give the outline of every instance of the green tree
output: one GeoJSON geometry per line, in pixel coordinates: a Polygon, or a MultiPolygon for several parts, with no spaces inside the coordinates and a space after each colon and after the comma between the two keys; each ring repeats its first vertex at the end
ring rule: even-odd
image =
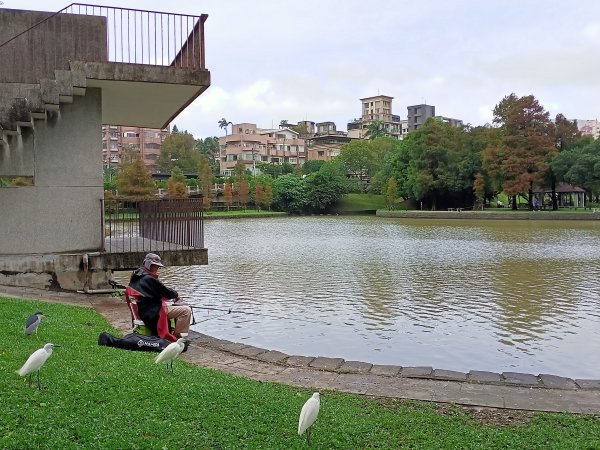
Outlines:
{"type": "Polygon", "coordinates": [[[308,160],[303,164],[302,169],[303,174],[307,174],[307,175],[311,173],[316,172],[325,164],[325,160],[308,160]]]}
{"type": "Polygon", "coordinates": [[[174,167],[170,177],[167,182],[167,192],[168,198],[187,198],[188,196],[186,181],[186,179],[182,171],[179,167],[174,167]]]}
{"type": "Polygon", "coordinates": [[[305,185],[302,179],[293,174],[286,174],[275,179],[273,183],[273,203],[275,210],[282,211],[286,211],[292,213],[302,213],[309,204],[305,185]]]}
{"type": "Polygon", "coordinates": [[[295,166],[291,164],[286,162],[280,165],[276,164],[271,164],[264,162],[257,162],[256,166],[260,171],[262,173],[270,175],[272,178],[276,178],[282,175],[294,173],[295,166]]]}
{"type": "Polygon", "coordinates": [[[174,133],[166,137],[161,147],[161,151],[156,165],[163,170],[171,172],[174,167],[179,167],[185,172],[192,173],[197,170],[199,155],[195,149],[196,143],[192,135],[187,133],[174,133]]]}
{"type": "Polygon", "coordinates": [[[313,210],[319,212],[323,211],[340,200],[347,191],[348,185],[344,170],[341,165],[334,162],[330,162],[323,165],[319,171],[309,174],[304,180],[307,206],[313,210]]]}
{"type": "Polygon", "coordinates": [[[214,174],[218,174],[219,170],[219,165],[218,161],[220,153],[220,147],[219,142],[217,137],[208,137],[204,139],[197,139],[195,144],[195,148],[197,152],[201,155],[205,156],[208,160],[210,164],[212,170],[214,174]]]}
{"type": "Polygon", "coordinates": [[[557,154],[551,163],[552,168],[558,179],[563,180],[567,182],[585,188],[592,196],[600,194],[600,140],[594,140],[590,138],[583,138],[573,147],[557,154]]]}
{"type": "Polygon", "coordinates": [[[498,153],[501,158],[499,162],[504,177],[503,188],[504,192],[514,198],[512,205],[513,209],[517,208],[517,196],[528,193],[529,210],[533,210],[533,184],[543,182],[550,161],[556,151],[553,126],[548,113],[533,95],[518,98],[514,93],[502,99],[494,109],[494,123],[500,126],[503,132],[502,143],[498,153]]]}
{"type": "Polygon", "coordinates": [[[362,179],[371,175],[373,170],[375,167],[375,157],[373,149],[373,143],[370,141],[360,140],[356,139],[346,143],[341,146],[339,155],[337,159],[348,172],[348,173],[357,178],[362,179]]]}
{"type": "MultiPolygon", "coordinates": [[[[554,131],[555,145],[558,153],[569,150],[577,141],[581,136],[577,126],[577,121],[575,120],[569,121],[564,115],[559,113],[556,116],[554,124],[554,131]]],[[[558,210],[558,201],[556,193],[556,186],[557,178],[554,172],[551,164],[550,164],[546,174],[545,180],[549,182],[551,190],[552,206],[553,210],[558,210]]]]}
{"type": "Polygon", "coordinates": [[[119,194],[125,198],[138,199],[153,198],[156,193],[156,188],[154,182],[150,173],[144,164],[138,152],[130,147],[125,147],[121,157],[121,166],[116,182],[119,194]]]}
{"type": "Polygon", "coordinates": [[[370,139],[375,139],[379,137],[383,137],[387,135],[385,128],[385,126],[383,122],[379,120],[374,120],[368,124],[366,130],[365,134],[365,138],[370,139]]]}
{"type": "Polygon", "coordinates": [[[396,180],[393,177],[388,180],[387,186],[385,192],[385,196],[386,204],[389,210],[391,210],[395,208],[396,203],[398,199],[398,189],[396,180]]]}

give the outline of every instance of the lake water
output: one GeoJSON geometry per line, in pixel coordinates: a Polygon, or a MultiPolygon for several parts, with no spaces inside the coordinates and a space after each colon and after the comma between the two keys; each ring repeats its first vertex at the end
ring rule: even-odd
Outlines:
{"type": "Polygon", "coordinates": [[[293,217],[205,221],[205,240],[209,253],[209,266],[164,268],[160,278],[197,306],[237,310],[229,315],[221,311],[195,310],[197,331],[225,339],[296,355],[337,357],[374,363],[407,366],[423,366],[462,371],[477,370],[547,373],[578,378],[600,377],[600,223],[564,221],[504,221],[389,219],[370,216],[352,217],[293,217]]]}

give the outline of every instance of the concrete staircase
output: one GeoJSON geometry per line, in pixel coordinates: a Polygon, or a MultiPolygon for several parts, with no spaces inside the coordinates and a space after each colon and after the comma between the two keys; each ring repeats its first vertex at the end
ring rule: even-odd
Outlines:
{"type": "Polygon", "coordinates": [[[46,120],[50,114],[60,114],[60,103],[72,103],[74,96],[84,96],[86,91],[86,79],[84,73],[79,70],[54,70],[54,79],[40,79],[37,84],[15,83],[0,83],[0,138],[6,142],[8,136],[21,136],[23,128],[34,129],[34,120],[46,120]]]}

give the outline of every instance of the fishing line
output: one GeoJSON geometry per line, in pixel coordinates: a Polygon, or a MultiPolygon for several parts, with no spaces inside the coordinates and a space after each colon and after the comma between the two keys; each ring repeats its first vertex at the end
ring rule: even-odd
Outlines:
{"type": "MultiPolygon", "coordinates": [[[[326,322],[317,320],[296,318],[284,316],[280,316],[260,313],[249,311],[226,309],[211,307],[194,306],[188,305],[193,309],[202,309],[209,310],[226,312],[225,316],[226,315],[233,313],[262,316],[263,317],[268,317],[283,320],[292,320],[304,322],[318,323],[320,324],[331,325],[331,323],[326,322]]],[[[222,317],[222,315],[215,317],[222,317]]]]}

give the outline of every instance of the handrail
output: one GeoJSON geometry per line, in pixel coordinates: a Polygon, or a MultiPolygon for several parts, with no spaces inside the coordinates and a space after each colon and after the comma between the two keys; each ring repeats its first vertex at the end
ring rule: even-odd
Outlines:
{"type": "MultiPolygon", "coordinates": [[[[1,48],[33,30],[40,30],[44,24],[48,34],[55,33],[59,27],[61,33],[75,32],[72,20],[63,22],[63,17],[84,16],[101,17],[105,18],[107,60],[113,62],[205,69],[204,23],[209,15],[198,15],[182,14],[80,3],[73,3],[48,16],[21,32],[0,44],[1,48]],[[50,24],[55,27],[50,30],[50,24]]],[[[57,47],[62,44],[57,38],[57,47]]]]}

